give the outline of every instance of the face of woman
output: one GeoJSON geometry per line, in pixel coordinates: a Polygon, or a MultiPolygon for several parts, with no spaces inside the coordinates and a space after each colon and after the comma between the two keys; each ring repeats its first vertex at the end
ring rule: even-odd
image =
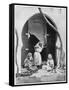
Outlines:
{"type": "Polygon", "coordinates": [[[43,49],[39,46],[40,47],[35,47],[35,51],[37,52],[41,52],[42,50],[43,49]]]}
{"type": "Polygon", "coordinates": [[[35,51],[40,52],[42,51],[43,47],[42,48],[42,43],[38,42],[40,43],[37,43],[35,47],[35,51]]]}

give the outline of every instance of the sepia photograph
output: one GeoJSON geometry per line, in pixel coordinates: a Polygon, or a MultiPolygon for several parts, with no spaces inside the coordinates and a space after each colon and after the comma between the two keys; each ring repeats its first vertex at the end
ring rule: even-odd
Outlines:
{"type": "Polygon", "coordinates": [[[47,84],[60,83],[67,82],[67,49],[67,43],[66,37],[67,31],[67,7],[57,6],[52,6],[34,5],[24,5],[20,4],[22,5],[14,5],[14,84],[17,85],[25,85],[42,84],[47,84]]]}

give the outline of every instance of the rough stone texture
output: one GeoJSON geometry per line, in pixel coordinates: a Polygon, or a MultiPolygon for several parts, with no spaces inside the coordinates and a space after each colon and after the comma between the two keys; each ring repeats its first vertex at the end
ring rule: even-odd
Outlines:
{"type": "Polygon", "coordinates": [[[55,83],[60,81],[63,82],[66,80],[66,76],[65,72],[62,72],[62,70],[57,70],[55,74],[55,72],[48,72],[45,70],[42,69],[38,70],[35,74],[34,72],[31,76],[27,76],[23,77],[24,76],[20,77],[17,77],[16,82],[16,84],[20,84],[31,83],[37,83],[37,82],[41,83],[39,82],[44,83],[42,82],[46,83],[50,83],[48,82],[52,83],[55,82],[55,83]]]}

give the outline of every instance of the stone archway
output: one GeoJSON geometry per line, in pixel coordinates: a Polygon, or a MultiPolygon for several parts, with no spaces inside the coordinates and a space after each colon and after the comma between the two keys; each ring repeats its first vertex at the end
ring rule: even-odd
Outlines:
{"type": "MultiPolygon", "coordinates": [[[[56,56],[56,45],[57,35],[57,31],[53,30],[53,29],[49,24],[45,22],[43,16],[39,13],[38,13],[34,15],[29,19],[28,19],[24,26],[22,30],[22,40],[23,44],[21,52],[21,66],[23,66],[24,58],[25,60],[27,53],[28,55],[28,51],[26,51],[26,49],[28,46],[28,40],[25,34],[25,33],[29,32],[28,31],[32,33],[36,36],[42,41],[45,43],[45,41],[47,38],[47,43],[45,44],[47,44],[46,48],[43,49],[43,53],[41,53],[43,61],[46,57],[46,61],[47,59],[48,53],[51,53],[53,57],[54,61],[54,64],[57,65],[56,56]],[[49,36],[45,39],[44,37],[45,33],[49,35],[49,36]]],[[[55,24],[51,19],[51,18],[46,15],[45,16],[54,27],[57,28],[55,24]]]]}

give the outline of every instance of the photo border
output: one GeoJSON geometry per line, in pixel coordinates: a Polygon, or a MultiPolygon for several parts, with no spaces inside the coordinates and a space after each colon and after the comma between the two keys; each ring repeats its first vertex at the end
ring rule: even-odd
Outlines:
{"type": "Polygon", "coordinates": [[[68,34],[67,36],[68,31],[67,33],[68,24],[68,20],[67,22],[68,16],[68,7],[66,6],[61,6],[49,5],[45,5],[31,4],[23,4],[17,3],[13,3],[9,5],[9,85],[14,86],[26,86],[39,85],[44,85],[57,84],[61,84],[69,82],[68,81],[68,60],[67,59],[68,55],[67,54],[68,54],[67,49],[68,51],[67,46],[68,48],[67,44],[68,40],[67,41],[68,37],[67,38],[68,34]],[[45,83],[31,84],[26,84],[16,85],[14,84],[15,80],[14,82],[14,75],[15,77],[14,72],[14,29],[15,23],[14,18],[15,8],[14,7],[15,5],[19,5],[28,6],[36,6],[45,7],[49,7],[62,8],[66,8],[66,77],[66,81],[63,82],[63,81],[56,82],[52,83],[53,82],[49,83],[45,83]],[[12,62],[12,66],[11,64],[12,62]],[[11,10],[11,11],[10,12],[10,10],[11,10]]]}

